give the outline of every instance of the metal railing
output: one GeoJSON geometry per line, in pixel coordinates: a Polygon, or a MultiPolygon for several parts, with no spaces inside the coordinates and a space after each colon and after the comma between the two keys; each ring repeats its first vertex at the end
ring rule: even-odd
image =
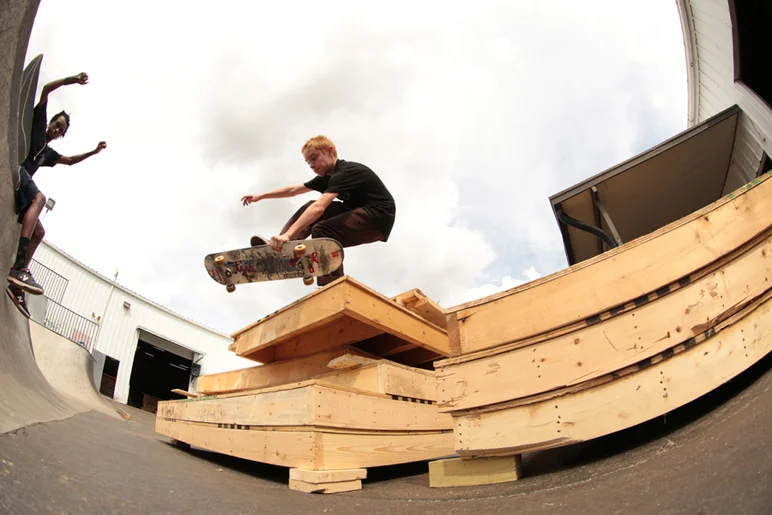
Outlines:
{"type": "Polygon", "coordinates": [[[48,328],[60,335],[84,347],[90,352],[92,352],[95,344],[98,331],[98,325],[94,322],[66,308],[50,298],[48,298],[44,325],[48,328]]]}
{"type": "Polygon", "coordinates": [[[30,270],[37,282],[44,288],[46,297],[58,303],[61,303],[69,281],[64,277],[32,258],[29,265],[30,270]]]}

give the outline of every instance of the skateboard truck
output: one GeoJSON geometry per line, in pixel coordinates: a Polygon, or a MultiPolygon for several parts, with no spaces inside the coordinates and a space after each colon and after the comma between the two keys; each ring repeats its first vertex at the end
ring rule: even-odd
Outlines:
{"type": "Polygon", "coordinates": [[[294,249],[294,254],[301,266],[303,271],[303,283],[306,285],[310,285],[314,283],[314,279],[309,270],[309,262],[307,257],[304,257],[306,253],[306,246],[303,244],[297,244],[294,249]]]}
{"type": "MultiPolygon", "coordinates": [[[[215,258],[215,265],[219,268],[224,270],[224,274],[226,278],[232,278],[232,271],[229,269],[224,267],[225,257],[220,255],[215,258]]],[[[232,293],[235,289],[235,285],[231,284],[226,284],[226,292],[232,293]]]]}

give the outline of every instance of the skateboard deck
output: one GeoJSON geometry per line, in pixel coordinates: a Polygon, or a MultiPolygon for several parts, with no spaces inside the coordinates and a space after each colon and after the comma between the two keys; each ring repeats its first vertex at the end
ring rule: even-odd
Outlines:
{"type": "MultiPolygon", "coordinates": [[[[30,146],[33,115],[35,103],[35,98],[43,55],[42,53],[33,59],[25,68],[22,73],[22,77],[19,95],[19,103],[17,145],[17,158],[19,167],[26,158],[30,146]]],[[[15,190],[19,187],[18,167],[15,167],[17,171],[13,178],[13,185],[15,190]]]]}
{"type": "Polygon", "coordinates": [[[303,278],[305,284],[309,285],[313,283],[313,277],[326,275],[336,270],[343,264],[343,249],[336,240],[325,238],[316,239],[289,241],[284,244],[281,251],[275,251],[267,245],[218,252],[207,255],[204,261],[205,267],[211,278],[217,282],[226,286],[227,291],[232,292],[237,284],[296,278],[303,278]]]}

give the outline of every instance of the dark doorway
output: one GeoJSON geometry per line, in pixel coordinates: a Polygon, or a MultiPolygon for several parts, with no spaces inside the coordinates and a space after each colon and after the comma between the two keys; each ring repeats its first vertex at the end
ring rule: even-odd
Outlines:
{"type": "Polygon", "coordinates": [[[136,348],[130,381],[128,405],[156,413],[158,401],[180,398],[180,396],[171,392],[171,390],[177,388],[185,390],[189,387],[191,360],[177,355],[143,341],[139,340],[136,348]]]}
{"type": "Polygon", "coordinates": [[[750,88],[770,106],[772,106],[772,68],[768,59],[772,53],[772,40],[769,36],[769,29],[772,25],[772,2],[757,0],[735,0],[730,3],[732,11],[735,63],[735,79],[741,81],[750,88]]]}
{"type": "Polygon", "coordinates": [[[120,364],[119,360],[114,359],[109,356],[105,356],[105,359],[99,390],[101,394],[114,399],[114,393],[118,369],[120,364]]]}

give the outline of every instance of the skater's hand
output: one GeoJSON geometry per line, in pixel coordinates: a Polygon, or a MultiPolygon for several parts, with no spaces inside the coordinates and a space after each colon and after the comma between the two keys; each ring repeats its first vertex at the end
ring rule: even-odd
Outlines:
{"type": "Polygon", "coordinates": [[[78,84],[84,85],[88,83],[88,75],[84,72],[80,73],[80,74],[73,76],[74,82],[78,84]]]}
{"type": "Polygon", "coordinates": [[[247,195],[241,198],[241,200],[244,206],[248,206],[252,203],[258,202],[261,199],[259,195],[247,195]]]}
{"type": "Polygon", "coordinates": [[[289,237],[285,234],[281,235],[272,237],[269,244],[272,249],[276,251],[281,251],[283,244],[289,241],[289,237]]]}
{"type": "Polygon", "coordinates": [[[100,152],[106,148],[106,142],[102,141],[103,142],[99,142],[94,151],[95,153],[99,153],[100,152]]]}

